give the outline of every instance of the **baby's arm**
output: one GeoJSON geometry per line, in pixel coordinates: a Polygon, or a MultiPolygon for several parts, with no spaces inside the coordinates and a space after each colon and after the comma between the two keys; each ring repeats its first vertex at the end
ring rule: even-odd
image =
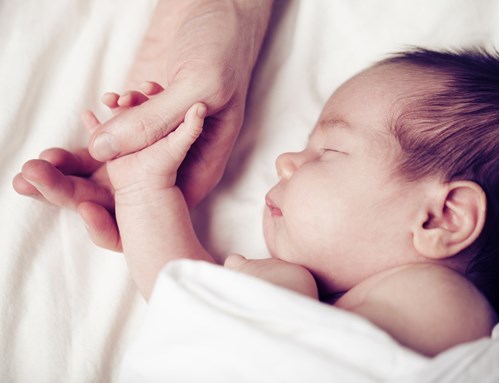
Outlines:
{"type": "Polygon", "coordinates": [[[240,255],[232,254],[226,258],[224,266],[230,269],[248,274],[294,291],[310,297],[314,299],[318,299],[318,293],[315,281],[311,273],[305,268],[299,265],[293,264],[274,258],[252,260],[247,259],[240,255]]]}
{"type": "MultiPolygon", "coordinates": [[[[188,150],[201,133],[206,109],[203,104],[196,104],[188,110],[184,122],[174,131],[153,145],[138,152],[108,162],[107,167],[110,180],[115,190],[115,207],[116,217],[121,236],[123,249],[131,274],[143,296],[148,299],[152,291],[157,276],[162,267],[170,260],[181,258],[197,259],[214,262],[213,258],[209,255],[199,242],[194,231],[187,206],[182,193],[176,185],[177,170],[184,159],[188,150]]],[[[92,125],[91,129],[99,124],[94,115],[89,115],[86,123],[92,125]]]]}

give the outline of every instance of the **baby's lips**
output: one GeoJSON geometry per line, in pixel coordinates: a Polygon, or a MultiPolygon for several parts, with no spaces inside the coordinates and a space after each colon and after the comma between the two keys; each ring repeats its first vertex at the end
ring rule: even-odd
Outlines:
{"type": "Polygon", "coordinates": [[[268,194],[265,199],[266,201],[266,205],[270,210],[271,214],[274,216],[281,216],[283,215],[281,209],[279,209],[268,194]]]}

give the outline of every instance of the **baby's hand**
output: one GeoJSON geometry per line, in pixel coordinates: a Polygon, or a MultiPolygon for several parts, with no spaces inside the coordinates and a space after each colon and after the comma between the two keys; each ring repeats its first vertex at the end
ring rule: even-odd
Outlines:
{"type": "Polygon", "coordinates": [[[224,266],[232,270],[245,273],[289,289],[318,300],[318,293],[316,283],[311,273],[304,267],[273,258],[253,260],[249,260],[238,254],[232,254],[226,258],[224,266]]]}
{"type": "MultiPolygon", "coordinates": [[[[162,190],[175,186],[177,175],[177,171],[191,146],[201,134],[206,113],[205,104],[197,103],[187,111],[184,121],[179,127],[164,138],[154,144],[139,151],[107,162],[107,168],[110,180],[115,192],[115,199],[124,195],[139,194],[142,201],[144,193],[153,190],[162,190]]],[[[129,92],[122,96],[115,94],[106,94],[103,101],[111,108],[125,108],[138,105],[137,103],[144,102],[145,98],[138,92],[129,92]]],[[[95,130],[101,125],[93,113],[88,111],[83,121],[89,130],[95,130]]]]}

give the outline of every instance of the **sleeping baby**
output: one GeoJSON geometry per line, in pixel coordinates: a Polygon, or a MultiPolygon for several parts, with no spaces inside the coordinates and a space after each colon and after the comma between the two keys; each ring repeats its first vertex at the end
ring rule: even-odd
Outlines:
{"type": "MultiPolygon", "coordinates": [[[[279,181],[265,197],[264,234],[271,258],[252,261],[236,254],[227,257],[224,266],[268,281],[365,317],[404,345],[426,355],[435,355],[455,345],[488,336],[497,322],[498,300],[498,57],[482,51],[444,52],[416,49],[383,60],[350,79],[334,92],[326,104],[302,152],[281,154],[275,162],[279,181]]],[[[88,189],[87,208],[113,210],[120,233],[112,230],[114,217],[97,223],[84,215],[96,243],[100,236],[114,236],[121,244],[132,276],[143,296],[149,298],[159,271],[171,260],[186,258],[215,263],[214,259],[200,243],[194,230],[183,194],[176,184],[177,171],[192,144],[203,137],[203,124],[207,109],[200,102],[189,109],[182,124],[172,133],[143,150],[109,161],[107,171],[114,195],[88,189]]],[[[87,151],[69,153],[58,148],[43,153],[41,160],[30,160],[13,182],[20,193],[37,197],[61,206],[71,205],[78,197],[63,198],[58,189],[68,187],[68,182],[90,182],[83,177],[72,177],[71,166],[57,170],[64,156],[66,163],[91,161],[87,151]]],[[[104,100],[109,107],[133,107],[163,91],[158,83],[146,83],[140,96],[109,94],[104,100]]],[[[101,125],[92,112],[84,114],[84,124],[92,131],[101,125]]]]}

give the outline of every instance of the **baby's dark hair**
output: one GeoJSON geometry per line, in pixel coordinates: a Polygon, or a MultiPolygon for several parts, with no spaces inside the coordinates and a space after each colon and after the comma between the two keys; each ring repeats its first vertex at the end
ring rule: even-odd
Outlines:
{"type": "Polygon", "coordinates": [[[481,291],[498,313],[499,257],[498,237],[499,195],[499,167],[498,162],[499,146],[499,69],[498,52],[490,53],[483,49],[474,49],[455,51],[437,51],[415,48],[389,57],[378,64],[397,64],[415,68],[417,73],[430,74],[437,83],[429,90],[403,101],[402,106],[392,124],[392,129],[402,148],[402,158],[399,164],[398,173],[415,180],[428,176],[439,175],[447,182],[458,180],[470,180],[480,185],[486,194],[487,202],[487,216],[484,228],[479,238],[460,254],[471,254],[465,273],[466,277],[481,291]]]}

